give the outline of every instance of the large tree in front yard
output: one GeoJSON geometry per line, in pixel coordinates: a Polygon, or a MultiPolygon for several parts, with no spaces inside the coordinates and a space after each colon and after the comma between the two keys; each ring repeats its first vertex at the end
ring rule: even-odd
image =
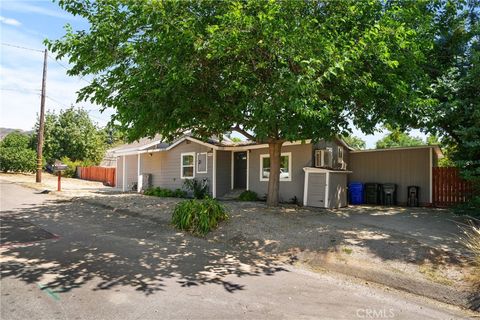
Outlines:
{"type": "Polygon", "coordinates": [[[59,40],[46,42],[59,59],[66,56],[72,65],[70,75],[93,76],[92,84],[82,89],[79,97],[117,110],[115,118],[126,130],[131,140],[160,133],[167,139],[173,139],[188,130],[200,138],[235,130],[257,142],[268,143],[271,161],[267,203],[277,206],[278,198],[281,146],[285,141],[327,138],[339,133],[347,134],[350,122],[369,134],[378,123],[401,126],[415,122],[416,108],[423,106],[424,71],[420,67],[425,61],[424,53],[431,44],[429,28],[432,17],[430,3],[421,1],[137,1],[95,1],[65,0],[59,2],[63,9],[88,19],[90,30],[75,31],[68,27],[66,35],[59,40]]]}

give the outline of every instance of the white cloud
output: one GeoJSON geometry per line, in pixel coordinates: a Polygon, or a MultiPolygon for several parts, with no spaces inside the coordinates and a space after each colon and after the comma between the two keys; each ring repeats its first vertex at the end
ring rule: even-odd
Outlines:
{"type": "Polygon", "coordinates": [[[8,18],[1,16],[0,17],[0,21],[1,23],[13,26],[19,26],[22,24],[17,20],[12,18],[8,18]]]}
{"type": "MultiPolygon", "coordinates": [[[[0,127],[5,127],[29,130],[34,126],[40,107],[40,95],[43,61],[43,52],[27,50],[1,45],[0,72],[0,127]]],[[[82,107],[88,110],[90,115],[94,121],[101,125],[106,125],[113,111],[108,110],[103,114],[99,112],[100,106],[86,102],[76,103],[77,96],[76,92],[87,84],[84,80],[66,75],[66,70],[51,58],[48,59],[46,95],[50,98],[46,98],[46,109],[57,112],[73,105],[82,107]]],[[[42,40],[40,36],[27,33],[23,30],[13,29],[8,32],[2,32],[2,41],[27,48],[42,49],[42,40]]],[[[61,60],[61,65],[68,66],[68,62],[61,60]]]]}
{"type": "Polygon", "coordinates": [[[2,10],[9,11],[24,13],[31,13],[49,16],[69,20],[78,19],[72,15],[65,13],[61,11],[52,10],[44,7],[40,7],[23,1],[6,1],[2,3],[2,10]]]}

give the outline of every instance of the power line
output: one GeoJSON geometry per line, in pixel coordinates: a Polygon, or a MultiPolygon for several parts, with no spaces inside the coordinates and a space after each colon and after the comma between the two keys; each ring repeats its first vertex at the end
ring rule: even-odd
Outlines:
{"type": "Polygon", "coordinates": [[[26,50],[37,52],[39,52],[43,53],[45,51],[41,50],[32,48],[25,47],[23,46],[15,45],[11,44],[2,42],[1,44],[5,46],[7,46],[21,49],[26,50]]]}
{"type": "Polygon", "coordinates": [[[11,91],[25,93],[36,94],[40,94],[40,90],[36,89],[30,89],[12,88],[0,88],[0,90],[7,91],[11,91]]]}
{"type": "MultiPolygon", "coordinates": [[[[8,43],[2,43],[4,42],[0,43],[5,46],[21,49],[30,51],[39,52],[43,53],[44,51],[42,50],[26,47],[12,44],[8,43]]],[[[51,56],[52,55],[48,55],[48,57],[58,64],[60,66],[66,70],[68,71],[70,69],[67,67],[63,64],[59,62],[56,58],[51,56]]],[[[77,76],[79,79],[84,81],[89,84],[93,84],[91,82],[87,80],[82,76],[77,76]]]]}

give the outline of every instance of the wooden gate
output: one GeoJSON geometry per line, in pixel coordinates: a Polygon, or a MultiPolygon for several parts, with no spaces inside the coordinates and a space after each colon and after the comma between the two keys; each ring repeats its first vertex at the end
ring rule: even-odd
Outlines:
{"type": "Polygon", "coordinates": [[[458,168],[452,167],[433,167],[432,172],[433,204],[433,206],[444,207],[464,202],[468,200],[473,195],[473,187],[472,183],[461,178],[458,168]]]}
{"type": "Polygon", "coordinates": [[[109,186],[115,187],[116,175],[115,168],[109,167],[100,167],[95,166],[91,167],[80,167],[80,178],[85,180],[98,181],[102,182],[109,186]]]}

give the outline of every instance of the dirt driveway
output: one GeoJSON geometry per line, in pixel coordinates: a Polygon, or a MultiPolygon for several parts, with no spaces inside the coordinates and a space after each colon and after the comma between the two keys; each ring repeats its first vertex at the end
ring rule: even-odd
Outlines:
{"type": "MultiPolygon", "coordinates": [[[[458,240],[461,235],[459,224],[466,222],[447,210],[423,208],[350,207],[338,210],[328,210],[285,206],[273,209],[266,207],[264,203],[225,201],[225,205],[229,210],[231,219],[206,238],[209,242],[236,248],[241,251],[278,260],[321,273],[334,271],[450,303],[464,306],[480,304],[479,290],[472,289],[470,274],[474,268],[468,263],[468,253],[458,240]]],[[[73,179],[65,179],[65,191],[56,195],[88,202],[120,214],[134,215],[156,221],[159,226],[168,226],[173,208],[180,199],[148,197],[136,194],[121,194],[98,183],[73,179]]],[[[29,175],[0,175],[0,177],[13,183],[38,188],[29,175]]],[[[51,188],[56,181],[53,176],[45,175],[44,184],[39,188],[51,188]]]]}
{"type": "MultiPolygon", "coordinates": [[[[229,210],[231,219],[206,237],[209,242],[223,243],[289,263],[319,272],[339,272],[458,305],[469,305],[477,303],[478,296],[473,294],[469,276],[473,268],[468,262],[468,253],[458,240],[461,235],[459,224],[464,223],[463,219],[455,216],[447,210],[426,208],[376,207],[351,207],[338,210],[327,210],[286,206],[279,208],[267,208],[264,203],[227,201],[223,203],[229,210]]],[[[126,194],[97,198],[89,198],[89,202],[123,213],[137,215],[168,224],[172,210],[178,199],[149,197],[135,194],[126,194]]]]}

